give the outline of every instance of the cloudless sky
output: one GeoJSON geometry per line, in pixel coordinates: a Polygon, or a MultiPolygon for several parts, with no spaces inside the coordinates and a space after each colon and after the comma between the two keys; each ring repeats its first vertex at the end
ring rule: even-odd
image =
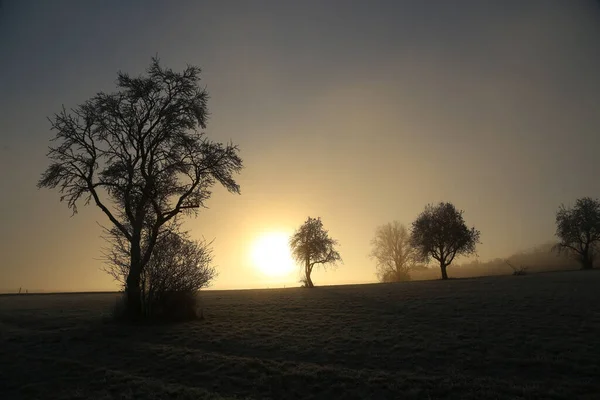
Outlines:
{"type": "Polygon", "coordinates": [[[37,190],[36,182],[48,163],[45,153],[52,135],[46,118],[64,106],[73,107],[100,91],[113,91],[117,71],[141,74],[156,53],[164,65],[180,71],[189,63],[203,68],[202,80],[210,93],[208,136],[214,140],[238,143],[246,166],[239,178],[241,197],[216,189],[207,209],[186,224],[194,237],[214,238],[215,261],[220,274],[213,288],[265,287],[297,284],[297,273],[275,278],[264,276],[250,260],[252,243],[264,232],[290,233],[309,216],[319,216],[339,243],[344,264],[335,270],[314,273],[315,285],[375,281],[375,268],[367,253],[375,227],[395,219],[409,225],[428,202],[450,201],[465,212],[466,223],[481,230],[483,243],[477,248],[481,260],[502,257],[553,239],[555,210],[561,203],[572,204],[578,196],[600,196],[600,45],[600,6],[594,0],[234,1],[49,1],[3,0],[0,11],[0,290],[89,290],[116,289],[116,285],[101,269],[101,225],[108,222],[96,207],[82,207],[74,218],[55,190],[37,190]]]}

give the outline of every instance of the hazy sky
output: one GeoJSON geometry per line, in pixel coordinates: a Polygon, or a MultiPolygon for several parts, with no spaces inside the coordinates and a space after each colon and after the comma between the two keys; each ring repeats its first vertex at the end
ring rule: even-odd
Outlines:
{"type": "Polygon", "coordinates": [[[297,284],[297,273],[281,278],[268,278],[255,268],[249,257],[253,241],[263,232],[291,232],[309,216],[320,216],[333,237],[339,239],[344,265],[333,271],[314,273],[315,284],[375,281],[375,264],[367,257],[375,226],[396,219],[408,225],[428,202],[451,201],[464,210],[467,223],[481,230],[480,260],[500,257],[553,239],[554,214],[560,203],[572,203],[578,196],[600,196],[600,45],[600,6],[593,0],[351,1],[41,1],[3,0],[0,15],[0,289],[87,290],[113,289],[117,287],[100,268],[101,231],[96,222],[107,223],[96,207],[85,207],[73,218],[56,191],[36,190],[37,179],[48,163],[45,154],[51,135],[46,117],[64,106],[73,107],[100,91],[112,91],[118,69],[137,75],[148,66],[151,56],[158,54],[164,65],[181,71],[187,63],[200,66],[210,97],[208,135],[211,139],[238,143],[246,166],[239,178],[243,193],[236,197],[219,188],[199,217],[187,223],[194,237],[214,238],[215,261],[220,273],[213,288],[232,288],[297,284]]]}

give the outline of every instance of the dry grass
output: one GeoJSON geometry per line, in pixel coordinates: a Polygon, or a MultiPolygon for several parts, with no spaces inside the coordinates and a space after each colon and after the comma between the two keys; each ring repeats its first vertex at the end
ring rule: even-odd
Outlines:
{"type": "Polygon", "coordinates": [[[592,270],[528,275],[440,281],[298,289],[208,292],[202,293],[205,320],[170,326],[123,327],[110,322],[108,315],[116,294],[0,296],[0,399],[149,399],[182,398],[187,399],[260,398],[283,399],[337,398],[476,399],[593,399],[600,395],[600,312],[599,303],[600,273],[592,270]]]}

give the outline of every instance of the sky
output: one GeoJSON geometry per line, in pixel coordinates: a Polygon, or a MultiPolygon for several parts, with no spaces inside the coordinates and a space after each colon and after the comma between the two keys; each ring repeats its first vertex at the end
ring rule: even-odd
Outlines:
{"type": "Polygon", "coordinates": [[[163,65],[181,71],[188,63],[202,68],[202,80],[210,94],[207,136],[212,140],[238,143],[246,167],[238,177],[242,195],[233,195],[218,187],[200,215],[185,222],[193,237],[212,239],[218,274],[212,289],[298,286],[298,272],[276,277],[265,275],[253,262],[252,252],[261,234],[291,234],[308,216],[321,217],[330,234],[339,241],[343,264],[336,269],[313,273],[315,285],[375,282],[375,263],[367,257],[376,226],[395,220],[409,225],[429,202],[450,201],[463,210],[466,223],[481,230],[480,261],[501,257],[553,240],[555,212],[561,203],[572,204],[580,196],[600,197],[600,115],[597,111],[600,100],[600,5],[593,0],[319,1],[54,1],[2,0],[0,14],[0,290],[60,291],[115,290],[118,285],[102,271],[100,226],[108,222],[95,206],[82,207],[74,217],[55,191],[36,189],[37,181],[49,162],[45,156],[52,135],[47,117],[65,107],[75,107],[99,91],[112,92],[118,70],[140,75],[157,54],[163,65]]]}

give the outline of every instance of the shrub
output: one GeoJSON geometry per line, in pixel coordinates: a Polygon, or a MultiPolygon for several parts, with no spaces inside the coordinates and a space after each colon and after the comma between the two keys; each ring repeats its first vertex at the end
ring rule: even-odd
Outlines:
{"type": "MultiPolygon", "coordinates": [[[[142,308],[142,314],[145,319],[153,319],[167,321],[179,321],[198,318],[200,316],[197,296],[200,289],[207,286],[217,274],[215,269],[212,265],[212,252],[210,248],[210,244],[205,241],[196,241],[189,239],[187,232],[180,232],[176,229],[171,229],[162,234],[156,244],[146,268],[142,271],[140,284],[142,308]]],[[[125,289],[130,266],[129,261],[129,254],[127,246],[113,245],[109,252],[105,253],[106,271],[122,284],[125,289]]],[[[114,315],[119,320],[127,317],[127,302],[125,296],[115,304],[114,315]]],[[[116,242],[120,244],[125,242],[116,242]]]]}
{"type": "Polygon", "coordinates": [[[164,321],[181,321],[197,319],[201,316],[198,300],[197,293],[186,291],[172,291],[168,292],[164,292],[161,296],[157,298],[152,306],[152,316],[156,319],[164,321]]]}

